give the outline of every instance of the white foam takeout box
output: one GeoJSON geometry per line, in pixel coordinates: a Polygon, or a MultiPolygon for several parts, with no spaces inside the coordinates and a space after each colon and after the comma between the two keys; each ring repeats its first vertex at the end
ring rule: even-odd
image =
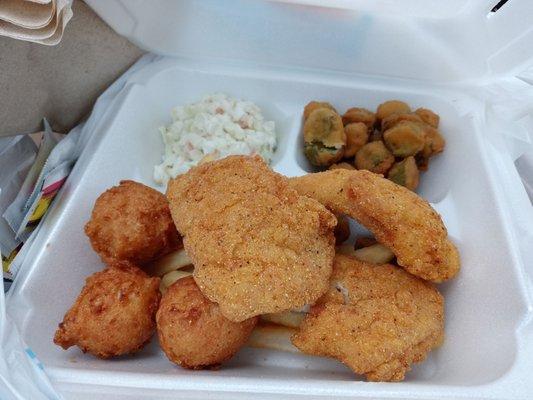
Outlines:
{"type": "MultiPolygon", "coordinates": [[[[490,115],[513,100],[513,88],[528,84],[514,77],[531,57],[533,7],[531,0],[512,0],[495,13],[489,13],[494,4],[486,1],[330,1],[327,7],[317,7],[318,1],[272,2],[248,1],[106,1],[87,1],[114,29],[148,50],[178,58],[160,57],[129,76],[127,84],[102,114],[89,143],[44,224],[8,300],[8,307],[24,339],[43,362],[53,383],[67,399],[229,398],[320,398],[324,396],[359,398],[437,399],[454,398],[515,399],[533,397],[532,257],[526,250],[532,246],[531,206],[516,174],[505,136],[495,128],[498,119],[490,115]],[[275,170],[292,177],[310,170],[301,150],[302,108],[309,100],[326,100],[342,111],[353,105],[373,109],[387,99],[402,99],[415,108],[423,106],[439,112],[447,147],[422,176],[419,192],[440,213],[461,254],[462,270],[454,281],[438,286],[446,298],[446,339],[443,346],[430,354],[425,362],[415,365],[403,383],[368,383],[354,376],[347,368],[333,360],[267,350],[245,348],[219,371],[189,371],[172,365],[158,347],[156,338],[139,355],[105,362],[72,348],[66,352],[51,343],[54,331],[89,275],[103,267],[82,231],[97,195],[122,179],[134,179],[164,191],[152,181],[153,166],[159,163],[163,147],[157,127],[169,123],[172,106],[194,101],[211,92],[222,92],[258,103],[268,119],[275,119],[280,143],[272,165],[275,170]],[[501,88],[501,98],[494,94],[494,87],[501,88]]],[[[508,114],[509,130],[520,116],[518,103],[508,114]]]]}

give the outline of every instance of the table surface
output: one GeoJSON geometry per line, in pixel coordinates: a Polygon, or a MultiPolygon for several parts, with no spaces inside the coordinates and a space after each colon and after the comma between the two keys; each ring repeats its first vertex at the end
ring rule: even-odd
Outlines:
{"type": "Polygon", "coordinates": [[[142,55],[142,51],[126,39],[118,35],[109,27],[81,0],[73,0],[73,19],[67,24],[62,41],[56,46],[52,47],[0,37],[0,132],[1,136],[29,133],[41,130],[41,119],[46,117],[55,131],[66,133],[90,112],[96,98],[117,78],[142,55]]]}

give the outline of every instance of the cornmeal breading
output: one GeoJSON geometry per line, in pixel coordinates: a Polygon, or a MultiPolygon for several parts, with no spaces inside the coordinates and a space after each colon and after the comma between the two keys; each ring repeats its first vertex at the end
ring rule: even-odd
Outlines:
{"type": "Polygon", "coordinates": [[[315,301],[327,290],[334,254],[334,238],[333,231],[336,224],[336,217],[315,200],[300,195],[288,186],[287,179],[271,170],[259,157],[233,156],[201,165],[169,182],[167,193],[172,216],[178,230],[184,237],[184,247],[195,266],[194,279],[206,297],[219,304],[222,314],[232,321],[241,321],[256,315],[293,309],[315,301]]]}
{"type": "Polygon", "coordinates": [[[431,207],[429,203],[411,191],[388,180],[379,175],[364,170],[356,171],[337,169],[289,179],[290,186],[301,194],[315,199],[334,212],[344,214],[355,219],[371,231],[379,242],[388,247],[396,255],[398,264],[414,275],[426,280],[441,282],[452,278],[458,273],[460,266],[458,250],[448,238],[447,231],[438,213],[431,207]]]}
{"type": "Polygon", "coordinates": [[[444,332],[444,302],[442,296],[431,284],[411,275],[400,268],[388,264],[378,265],[367,264],[349,256],[336,255],[329,291],[313,306],[292,340],[294,345],[304,352],[310,354],[337,358],[358,374],[364,374],[370,381],[398,381],[403,380],[412,363],[423,361],[429,351],[442,343],[444,332]]]}

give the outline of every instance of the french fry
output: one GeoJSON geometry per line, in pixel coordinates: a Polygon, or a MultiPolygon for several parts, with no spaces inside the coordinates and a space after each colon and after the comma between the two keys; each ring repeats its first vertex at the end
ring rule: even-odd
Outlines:
{"type": "Polygon", "coordinates": [[[152,262],[148,268],[149,274],[152,276],[157,276],[161,277],[170,272],[179,269],[183,268],[192,264],[190,259],[182,248],[166,255],[152,262]]]}
{"type": "Polygon", "coordinates": [[[201,165],[208,162],[214,161],[219,158],[220,152],[217,150],[214,151],[205,155],[198,163],[198,165],[201,165]]]}
{"type": "Polygon", "coordinates": [[[261,319],[264,321],[273,323],[292,328],[298,328],[305,317],[305,314],[303,313],[291,311],[275,313],[261,315],[261,319]]]}
{"type": "Polygon", "coordinates": [[[361,261],[370,263],[375,264],[384,264],[389,262],[393,260],[395,256],[390,249],[385,246],[378,243],[373,245],[361,248],[355,250],[351,245],[347,244],[338,247],[337,250],[338,253],[355,257],[361,261]]]}
{"type": "Polygon", "coordinates": [[[169,287],[178,280],[192,275],[192,273],[190,272],[189,272],[177,270],[166,273],[161,279],[160,286],[160,290],[162,294],[166,291],[168,287],[169,287]]]}
{"type": "Polygon", "coordinates": [[[354,256],[355,251],[354,247],[350,244],[342,244],[336,248],[336,252],[342,254],[350,256],[354,256]]]}
{"type": "Polygon", "coordinates": [[[248,341],[247,346],[255,348],[261,348],[296,353],[300,351],[292,344],[290,338],[296,331],[296,329],[269,323],[265,324],[259,323],[254,329],[248,341]]]}
{"type": "Polygon", "coordinates": [[[385,264],[393,260],[395,256],[390,249],[383,245],[378,243],[374,245],[366,247],[361,248],[354,251],[353,255],[361,261],[362,261],[374,264],[385,264]]]}
{"type": "Polygon", "coordinates": [[[350,230],[349,221],[347,217],[345,215],[339,214],[340,215],[336,215],[337,219],[337,224],[335,228],[334,233],[336,241],[336,244],[339,245],[347,240],[350,236],[350,230]]]}
{"type": "Polygon", "coordinates": [[[309,304],[307,304],[299,308],[293,310],[293,312],[302,313],[309,313],[310,311],[311,305],[309,304]]]}
{"type": "Polygon", "coordinates": [[[360,236],[356,238],[354,247],[356,250],[364,247],[368,247],[378,243],[377,242],[376,239],[372,237],[370,237],[360,236]]]}

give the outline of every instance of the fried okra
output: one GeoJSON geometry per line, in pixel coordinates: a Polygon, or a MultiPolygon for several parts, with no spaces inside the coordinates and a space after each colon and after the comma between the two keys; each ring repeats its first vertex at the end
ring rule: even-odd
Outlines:
{"type": "Polygon", "coordinates": [[[319,108],[310,113],[304,124],[304,152],[311,164],[318,166],[328,166],[340,160],[343,156],[346,143],[346,136],[341,118],[335,111],[325,108],[319,108]]]}
{"type": "Polygon", "coordinates": [[[340,163],[333,164],[328,168],[329,170],[342,169],[355,170],[356,168],[351,164],[347,162],[342,162],[340,163]]]}
{"type": "Polygon", "coordinates": [[[306,106],[303,114],[306,119],[304,152],[313,165],[330,169],[352,169],[349,163],[354,156],[353,164],[356,169],[364,169],[387,176],[387,171],[391,180],[412,190],[418,186],[419,173],[428,169],[429,158],[443,151],[445,144],[444,137],[437,131],[440,116],[428,108],[419,108],[412,112],[408,103],[398,100],[390,100],[379,105],[375,113],[362,107],[351,107],[342,115],[345,137],[343,142],[337,129],[339,120],[334,123],[326,119],[333,119],[336,112],[331,104],[313,101],[306,106]],[[314,124],[309,123],[309,116],[316,112],[314,124]],[[331,138],[337,138],[336,143],[332,143],[331,138]]]}
{"type": "Polygon", "coordinates": [[[414,113],[419,116],[422,120],[424,122],[434,128],[438,128],[440,119],[439,115],[435,113],[431,110],[423,108],[418,108],[414,113]]]}
{"type": "Polygon", "coordinates": [[[376,119],[376,114],[364,108],[353,107],[349,109],[343,114],[342,119],[344,125],[348,125],[354,123],[363,123],[367,126],[368,130],[373,129],[376,119]]]}
{"type": "Polygon", "coordinates": [[[355,165],[357,169],[363,169],[380,174],[385,174],[393,164],[395,159],[391,152],[389,151],[381,141],[376,141],[365,144],[358,152],[355,157],[355,165]]]}
{"type": "Polygon", "coordinates": [[[393,127],[402,121],[407,121],[419,123],[423,123],[423,120],[418,115],[414,114],[391,114],[382,120],[381,124],[381,128],[383,132],[393,127]]]}
{"type": "Polygon", "coordinates": [[[421,170],[427,170],[429,163],[429,159],[430,157],[443,151],[445,146],[445,141],[442,135],[438,131],[438,130],[428,125],[425,125],[424,130],[426,135],[425,138],[425,142],[424,146],[422,150],[416,157],[418,165],[421,170]]]}
{"type": "Polygon", "coordinates": [[[413,191],[418,187],[419,181],[419,171],[416,164],[415,160],[413,156],[409,156],[403,160],[395,163],[389,171],[387,175],[388,179],[413,191]]]}
{"type": "Polygon", "coordinates": [[[361,147],[362,147],[368,142],[369,136],[369,132],[367,126],[362,122],[356,122],[347,124],[344,129],[346,134],[346,145],[344,155],[345,158],[353,157],[361,147]]]}
{"type": "Polygon", "coordinates": [[[333,110],[331,111],[337,112],[336,110],[330,103],[326,102],[311,101],[304,107],[304,111],[303,116],[304,116],[304,120],[306,120],[312,112],[318,109],[324,109],[322,108],[333,110]]]}
{"type": "Polygon", "coordinates": [[[408,104],[402,101],[396,100],[391,100],[383,103],[378,106],[376,113],[376,117],[378,124],[381,124],[381,121],[387,117],[392,114],[406,114],[411,113],[411,109],[408,104]]]}
{"type": "Polygon", "coordinates": [[[426,141],[426,134],[424,129],[419,124],[408,121],[400,121],[393,127],[387,130],[383,134],[383,138],[385,143],[394,156],[403,158],[414,155],[423,149],[426,141]]]}

